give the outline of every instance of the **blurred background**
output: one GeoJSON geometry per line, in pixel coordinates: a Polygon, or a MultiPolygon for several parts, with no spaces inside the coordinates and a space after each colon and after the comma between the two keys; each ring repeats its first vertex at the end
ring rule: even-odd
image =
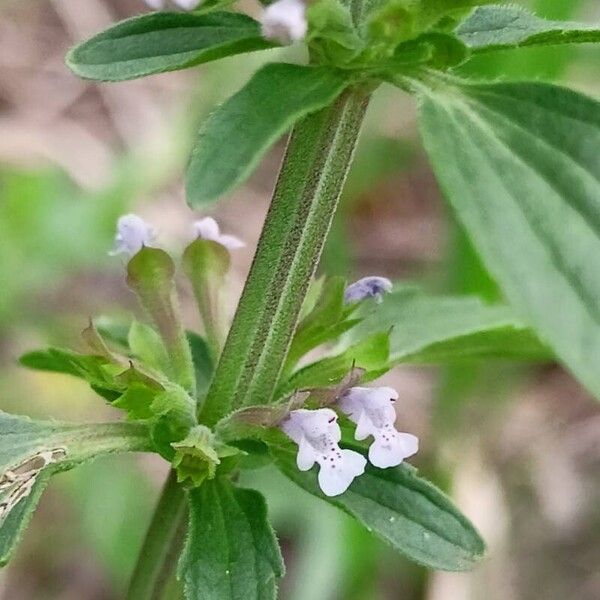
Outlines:
{"type": "MultiPolygon", "coordinates": [[[[241,86],[262,62],[304,59],[297,49],[270,51],[128,83],[97,85],[76,79],[63,64],[64,53],[73,44],[121,19],[145,10],[142,0],[0,0],[0,409],[17,413],[70,420],[107,420],[119,416],[81,382],[59,375],[30,372],[17,366],[16,359],[24,351],[50,344],[77,346],[89,315],[131,315],[137,308],[125,285],[122,261],[108,255],[118,214],[137,211],[160,230],[162,243],[182,249],[196,215],[185,204],[181,177],[198,124],[213,107],[241,86]]],[[[598,600],[600,596],[600,407],[562,368],[492,363],[433,369],[399,368],[385,379],[400,391],[399,425],[421,437],[421,453],[412,461],[426,476],[448,491],[481,531],[489,544],[489,557],[473,574],[437,574],[404,561],[338,511],[299,491],[270,469],[252,472],[252,485],[266,494],[289,569],[280,591],[284,600],[598,600]]],[[[416,282],[436,293],[477,294],[491,302],[502,297],[442,201],[418,139],[413,100],[395,89],[382,87],[371,106],[342,205],[322,261],[321,270],[356,277],[371,273],[416,282]]],[[[165,471],[162,459],[134,455],[101,460],[54,478],[11,564],[0,572],[1,600],[106,600],[121,599],[165,471]]],[[[565,82],[577,89],[600,97],[600,51],[587,46],[490,54],[461,67],[470,76],[492,80],[530,78],[565,82]]],[[[223,201],[214,213],[225,231],[247,240],[247,250],[235,252],[231,286],[231,311],[240,291],[263,220],[283,149],[281,141],[247,184],[223,201]]],[[[599,0],[534,0],[520,3],[549,18],[600,22],[599,0]]],[[[188,289],[181,292],[191,328],[197,326],[188,289]]],[[[242,9],[257,15],[258,3],[242,2],[242,9]]]]}

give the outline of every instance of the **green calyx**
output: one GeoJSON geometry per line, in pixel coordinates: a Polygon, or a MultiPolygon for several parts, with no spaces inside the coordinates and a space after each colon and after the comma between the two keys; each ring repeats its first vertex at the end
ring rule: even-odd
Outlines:
{"type": "Polygon", "coordinates": [[[213,479],[217,473],[217,468],[221,473],[230,471],[241,456],[243,452],[220,441],[208,427],[201,425],[197,425],[191,429],[186,437],[182,440],[171,444],[175,451],[175,455],[172,462],[173,467],[177,472],[177,481],[193,488],[200,486],[204,481],[213,479]]]}

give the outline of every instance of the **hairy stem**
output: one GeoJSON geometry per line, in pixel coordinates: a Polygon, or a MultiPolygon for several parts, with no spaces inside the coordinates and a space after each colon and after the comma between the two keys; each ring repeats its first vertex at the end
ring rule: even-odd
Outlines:
{"type": "Polygon", "coordinates": [[[166,481],[157,505],[133,573],[127,595],[127,600],[152,600],[161,598],[164,587],[176,560],[173,549],[181,543],[182,522],[186,514],[185,492],[181,486],[177,484],[175,471],[171,471],[166,481]]]}
{"type": "Polygon", "coordinates": [[[212,384],[201,413],[201,422],[212,425],[238,406],[268,403],[272,398],[297,322],[299,312],[333,218],[352,157],[368,100],[368,93],[363,89],[348,90],[332,105],[307,117],[297,125],[291,135],[272,201],[248,278],[212,384]]]}

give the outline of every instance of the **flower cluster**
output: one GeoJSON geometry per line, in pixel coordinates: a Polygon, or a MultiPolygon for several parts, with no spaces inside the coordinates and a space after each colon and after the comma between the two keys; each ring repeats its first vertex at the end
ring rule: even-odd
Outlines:
{"type": "MultiPolygon", "coordinates": [[[[302,472],[311,469],[316,462],[319,466],[318,482],[323,493],[328,496],[336,496],[345,492],[355,478],[363,474],[367,462],[361,454],[352,450],[340,448],[341,433],[336,412],[328,408],[313,410],[300,409],[292,411],[281,425],[282,430],[298,445],[297,466],[302,472]]],[[[369,461],[374,467],[385,468],[396,466],[418,451],[418,438],[412,434],[399,432],[395,427],[396,414],[394,404],[398,397],[397,392],[389,387],[368,388],[364,387],[353,387],[342,394],[337,403],[338,408],[356,425],[355,440],[364,440],[371,435],[373,439],[368,452],[369,461]]]]}
{"type": "MultiPolygon", "coordinates": [[[[155,230],[140,217],[134,214],[126,214],[119,218],[117,224],[117,233],[115,237],[115,248],[109,253],[112,255],[123,254],[131,258],[144,247],[155,247],[157,235],[155,230]]],[[[221,233],[218,223],[212,217],[206,217],[193,223],[192,229],[194,238],[199,238],[214,241],[222,245],[229,250],[239,249],[245,246],[245,242],[234,236],[221,233]]]]}

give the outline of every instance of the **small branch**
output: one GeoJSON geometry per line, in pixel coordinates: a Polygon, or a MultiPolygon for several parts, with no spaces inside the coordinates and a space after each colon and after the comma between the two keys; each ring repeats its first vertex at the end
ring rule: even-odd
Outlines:
{"type": "Polygon", "coordinates": [[[175,471],[171,471],[167,479],[157,505],[133,573],[127,595],[127,600],[154,600],[160,598],[169,575],[173,568],[175,560],[174,551],[180,544],[182,539],[181,533],[186,512],[186,494],[182,487],[177,483],[175,471]]]}

